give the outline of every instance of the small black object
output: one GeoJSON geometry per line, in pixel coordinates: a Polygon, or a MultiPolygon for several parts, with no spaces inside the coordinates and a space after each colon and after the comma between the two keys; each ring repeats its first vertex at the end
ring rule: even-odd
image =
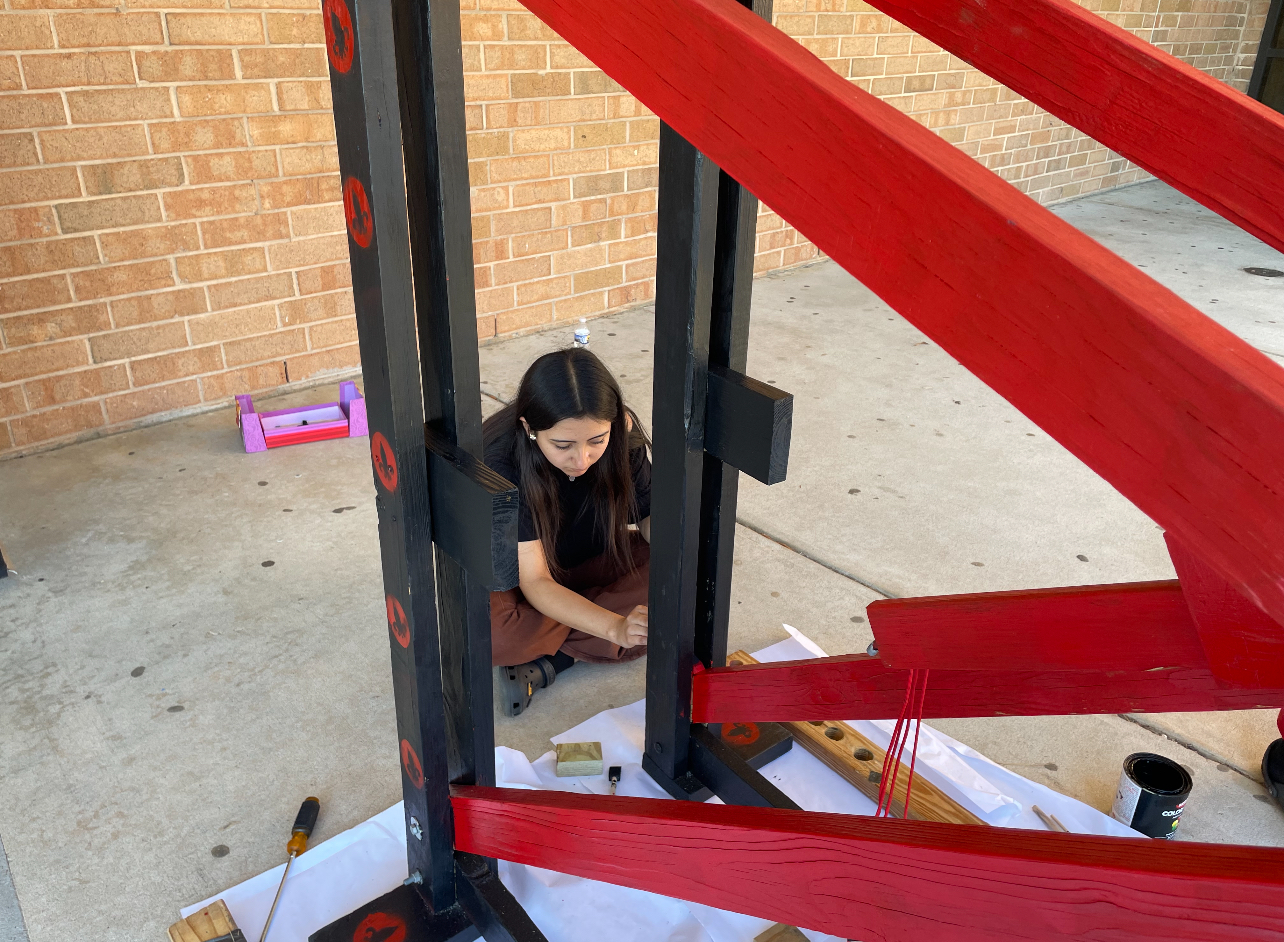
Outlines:
{"type": "Polygon", "coordinates": [[[1265,785],[1268,792],[1284,810],[1284,739],[1277,739],[1269,745],[1263,757],[1262,764],[1262,772],[1265,785]]]}
{"type": "Polygon", "coordinates": [[[209,942],[247,942],[241,929],[237,928],[228,933],[209,940],[209,942]]]}
{"type": "Polygon", "coordinates": [[[621,780],[622,770],[622,766],[611,766],[608,770],[608,779],[612,784],[616,784],[621,780]]]}
{"type": "Polygon", "coordinates": [[[1148,837],[1166,839],[1173,837],[1193,785],[1191,775],[1183,766],[1166,757],[1149,753],[1134,753],[1125,759],[1118,789],[1111,812],[1113,818],[1148,837]]]}
{"type": "Polygon", "coordinates": [[[1284,271],[1272,268],[1256,267],[1247,267],[1242,270],[1247,273],[1261,277],[1275,278],[1284,277],[1284,271]]]}
{"type": "Polygon", "coordinates": [[[303,834],[310,837],[317,821],[319,813],[319,800],[314,797],[308,797],[301,805],[292,829],[292,834],[303,834]]]}

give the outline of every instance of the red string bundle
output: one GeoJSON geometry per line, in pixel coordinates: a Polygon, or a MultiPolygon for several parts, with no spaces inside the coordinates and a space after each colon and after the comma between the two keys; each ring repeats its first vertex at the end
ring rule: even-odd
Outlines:
{"type": "Polygon", "coordinates": [[[905,698],[883,761],[877,807],[875,817],[890,817],[891,807],[903,753],[909,737],[910,723],[914,725],[914,739],[906,785],[903,817],[908,818],[910,797],[914,773],[919,736],[927,686],[928,669],[914,669],[910,671],[905,698]]]}

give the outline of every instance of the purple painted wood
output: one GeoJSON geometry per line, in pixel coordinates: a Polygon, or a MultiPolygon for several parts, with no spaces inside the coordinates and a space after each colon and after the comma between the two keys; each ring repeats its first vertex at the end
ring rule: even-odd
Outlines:
{"type": "Polygon", "coordinates": [[[349,437],[365,437],[368,433],[365,400],[357,390],[355,382],[345,381],[340,384],[340,406],[348,417],[349,425],[349,437]]]}
{"type": "Polygon", "coordinates": [[[266,451],[267,447],[261,423],[261,418],[254,408],[251,396],[244,394],[235,396],[238,412],[238,422],[241,428],[244,446],[247,453],[266,451]]]}

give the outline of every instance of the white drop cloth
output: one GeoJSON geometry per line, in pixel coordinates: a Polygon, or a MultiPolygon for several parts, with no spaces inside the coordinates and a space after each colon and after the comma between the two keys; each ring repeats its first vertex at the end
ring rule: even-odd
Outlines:
{"type": "MultiPolygon", "coordinates": [[[[770,925],[769,921],[501,860],[500,878],[552,942],[748,942],[770,925]]],[[[307,851],[296,860],[272,926],[271,942],[306,942],[308,935],[400,884],[407,875],[403,810],[401,803],[307,851]]],[[[1044,829],[1031,807],[1036,804],[1078,833],[1138,837],[1137,833],[1095,809],[1001,767],[961,743],[924,725],[919,740],[916,775],[922,775],[993,826],[1044,829]]],[[[641,769],[644,701],[598,714],[554,738],[554,742],[601,741],[605,767],[620,765],[624,771],[617,795],[669,798],[641,769]]],[[[799,746],[760,770],[805,810],[870,815],[875,803],[799,746]]],[[[496,747],[497,784],[506,787],[608,793],[606,776],[557,779],[553,750],[532,762],[514,749],[496,747]]],[[[181,911],[184,917],[221,897],[249,940],[258,940],[283,870],[284,864],[181,911]]],[[[792,660],[825,655],[812,641],[788,625],[790,637],[755,654],[760,661],[792,660]]],[[[852,726],[882,747],[889,743],[893,721],[855,721],[852,726]]],[[[804,929],[813,942],[843,942],[835,937],[804,929]]]]}

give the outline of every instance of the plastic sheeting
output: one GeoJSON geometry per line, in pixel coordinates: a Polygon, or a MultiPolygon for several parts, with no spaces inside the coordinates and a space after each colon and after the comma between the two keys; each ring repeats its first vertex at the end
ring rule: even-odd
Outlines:
{"type": "MultiPolygon", "coordinates": [[[[767,920],[536,868],[500,861],[500,878],[552,942],[741,942],[749,942],[772,923],[767,920]]],[[[401,803],[306,852],[294,864],[272,928],[271,942],[304,942],[310,934],[399,885],[407,876],[403,810],[401,803]]],[[[961,743],[924,725],[920,734],[916,771],[993,826],[1045,829],[1031,808],[1035,803],[1078,833],[1140,837],[1100,811],[1005,769],[961,743]]],[[[638,702],[599,714],[554,738],[554,742],[601,741],[605,766],[622,765],[618,795],[667,799],[668,795],[641,770],[645,703],[638,702]]],[[[863,815],[873,814],[875,803],[799,746],[760,771],[806,810],[863,815]]],[[[504,787],[609,793],[607,777],[557,778],[552,750],[533,762],[514,749],[496,748],[497,784],[504,787]]],[[[221,897],[248,939],[258,939],[283,870],[284,864],[181,911],[185,916],[221,897]]],[[[824,652],[798,631],[785,625],[792,637],[754,654],[762,662],[824,656],[824,652]]],[[[879,746],[887,746],[893,721],[857,721],[851,724],[879,746]]],[[[803,932],[814,942],[843,942],[804,927],[803,932]]]]}

